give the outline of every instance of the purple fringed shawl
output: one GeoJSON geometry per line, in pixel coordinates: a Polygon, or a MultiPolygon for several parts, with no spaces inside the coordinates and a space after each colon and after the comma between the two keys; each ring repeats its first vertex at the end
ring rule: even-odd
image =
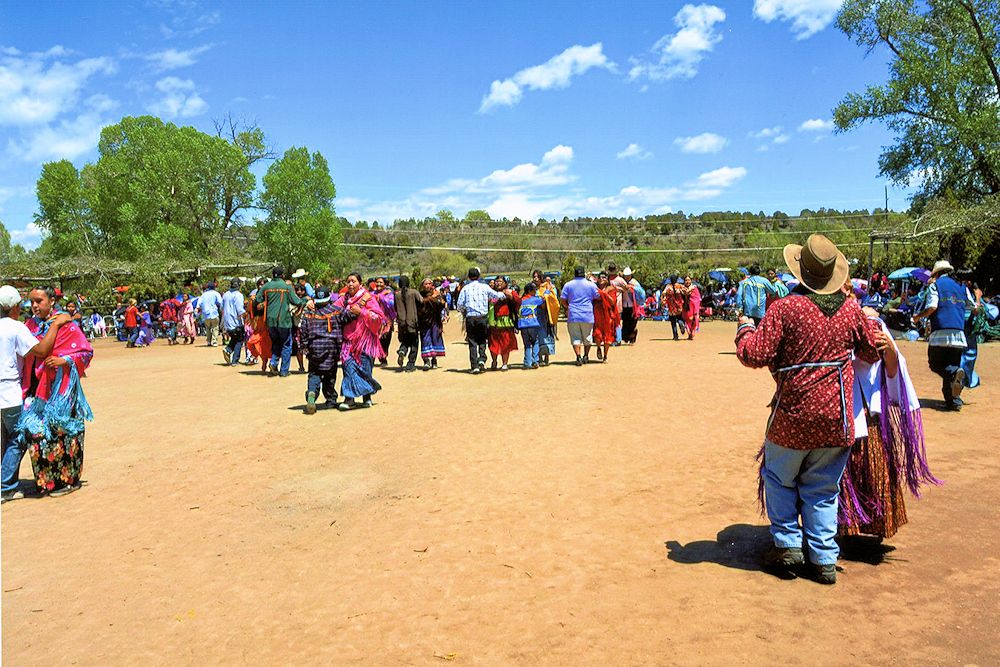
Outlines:
{"type": "MultiPolygon", "coordinates": [[[[853,448],[882,445],[891,486],[897,484],[901,477],[905,477],[907,488],[919,499],[921,486],[943,484],[930,471],[927,458],[920,406],[911,407],[905,386],[900,389],[897,400],[892,400],[888,388],[889,379],[883,365],[879,372],[881,387],[880,396],[881,412],[878,416],[879,438],[862,438],[856,441],[853,448]]],[[[838,520],[841,524],[854,525],[871,523],[886,512],[881,499],[865,494],[863,490],[875,488],[875,480],[855,476],[869,474],[870,466],[853,466],[849,464],[841,480],[841,497],[849,501],[838,503],[838,520]]],[[[764,446],[755,457],[758,463],[758,501],[761,514],[765,514],[764,481],[764,446]]],[[[866,404],[863,419],[871,416],[866,404]]],[[[899,373],[906,373],[905,364],[900,364],[899,373]]],[[[905,379],[899,378],[901,386],[905,379]]]]}

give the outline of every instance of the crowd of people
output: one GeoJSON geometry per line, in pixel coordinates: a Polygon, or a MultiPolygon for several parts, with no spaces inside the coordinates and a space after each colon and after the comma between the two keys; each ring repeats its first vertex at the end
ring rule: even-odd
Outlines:
{"type": "MultiPolygon", "coordinates": [[[[927,464],[919,401],[895,338],[925,328],[929,369],[941,377],[944,409],[960,411],[962,390],[980,383],[974,369],[976,344],[990,320],[990,303],[971,280],[945,260],[936,263],[925,279],[894,287],[879,270],[866,281],[850,280],[845,257],[828,238],[813,234],[803,246],[789,245],[784,254],[791,276],[751,265],[740,282],[724,287],[738,311],[737,357],[746,367],[768,367],[777,383],[760,458],[760,500],[771,522],[772,547],[765,556],[765,568],[782,576],[807,575],[824,584],[836,582],[837,536],[864,534],[891,537],[906,521],[904,489],[916,495],[924,485],[937,483],[927,464]]],[[[370,407],[381,388],[374,369],[394,363],[401,373],[433,369],[447,352],[443,331],[454,310],[462,317],[472,375],[511,369],[511,355],[523,348],[520,368],[528,372],[549,365],[556,352],[560,314],[566,312],[565,330],[577,367],[590,363],[592,347],[598,362],[607,364],[612,347],[635,345],[639,322],[653,314],[670,322],[673,338],[695,339],[704,307],[700,285],[690,276],[669,278],[649,294],[628,268],[611,264],[596,275],[576,266],[573,277],[558,288],[551,275],[536,271],[522,287],[501,276],[484,279],[476,266],[468,270],[467,280],[425,278],[415,289],[407,276],[368,279],[354,272],[338,285],[311,284],[301,268],[289,277],[281,266],[249,286],[235,277],[221,293],[214,282],[159,300],[123,300],[116,310],[121,323],[119,338],[130,348],[144,347],[161,337],[170,345],[192,344],[202,334],[208,346],[220,348],[226,365],[258,365],[268,377],[289,377],[293,358],[306,379],[304,413],[314,415],[321,406],[343,411],[370,407]]],[[[86,421],[93,418],[80,381],[94,356],[89,337],[100,335],[103,317],[86,318],[76,304],[51,287],[37,287],[24,295],[8,284],[0,288],[0,392],[3,434],[2,501],[23,497],[17,474],[24,454],[29,453],[37,490],[43,495],[59,496],[80,489],[86,421]],[[21,308],[31,309],[23,322],[21,308]]]]}

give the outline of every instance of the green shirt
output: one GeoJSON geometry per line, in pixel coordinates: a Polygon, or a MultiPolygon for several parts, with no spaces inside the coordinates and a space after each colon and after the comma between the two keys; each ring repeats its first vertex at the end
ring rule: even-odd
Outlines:
{"type": "Polygon", "coordinates": [[[289,305],[300,306],[307,302],[303,299],[299,298],[284,280],[276,278],[262,285],[255,296],[254,303],[259,306],[266,302],[266,323],[267,327],[293,328],[293,321],[289,309],[289,305]]]}

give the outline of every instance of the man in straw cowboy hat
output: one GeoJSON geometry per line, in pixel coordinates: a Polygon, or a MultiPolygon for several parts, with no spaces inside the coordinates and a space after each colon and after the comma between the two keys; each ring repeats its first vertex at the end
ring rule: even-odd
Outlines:
{"type": "Polygon", "coordinates": [[[765,556],[765,567],[781,576],[793,576],[808,561],[813,578],[821,583],[835,584],[839,548],[836,542],[839,485],[854,439],[852,354],[872,364],[879,358],[875,325],[863,314],[856,300],[847,298],[841,289],[848,277],[848,262],[830,239],[815,233],[802,245],[790,244],[783,249],[786,264],[801,284],[787,297],[773,303],[758,326],[747,316],[741,317],[736,337],[737,357],[746,367],[769,367],[777,385],[763,445],[763,501],[770,521],[773,546],[765,556]]]}
{"type": "Polygon", "coordinates": [[[930,370],[942,377],[942,393],[947,410],[959,411],[963,405],[960,395],[964,386],[965,372],[961,366],[962,356],[968,344],[964,331],[966,310],[976,311],[976,302],[968,290],[950,276],[954,269],[948,260],[940,260],[934,264],[925,295],[924,310],[913,317],[914,324],[924,319],[930,319],[931,333],[928,338],[928,359],[930,370]]]}

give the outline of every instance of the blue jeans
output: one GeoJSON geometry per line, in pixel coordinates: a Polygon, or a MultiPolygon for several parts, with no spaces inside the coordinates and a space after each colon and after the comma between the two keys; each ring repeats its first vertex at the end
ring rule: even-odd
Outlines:
{"type": "Polygon", "coordinates": [[[272,345],[272,352],[270,363],[271,367],[278,367],[280,358],[280,365],[279,374],[286,376],[289,372],[293,340],[291,327],[272,327],[268,327],[272,345]]]}
{"type": "Polygon", "coordinates": [[[238,365],[240,360],[241,353],[245,336],[245,330],[241,327],[227,331],[229,339],[225,348],[230,352],[231,358],[230,365],[238,365]]]}
{"type": "Polygon", "coordinates": [[[136,327],[126,327],[127,335],[127,341],[129,345],[134,347],[139,337],[140,329],[137,325],[136,327]]]}
{"type": "Polygon", "coordinates": [[[314,370],[310,364],[307,382],[307,399],[309,392],[312,392],[318,397],[321,393],[328,403],[335,403],[337,399],[338,395],[335,385],[338,368],[335,366],[328,370],[314,370]]]}
{"type": "Polygon", "coordinates": [[[20,417],[22,410],[21,406],[0,409],[0,431],[2,431],[2,464],[0,464],[0,474],[2,481],[0,488],[3,492],[12,491],[18,489],[18,475],[21,462],[27,447],[22,436],[14,431],[15,427],[20,417]]]}
{"type": "Polygon", "coordinates": [[[524,356],[523,367],[530,367],[539,363],[540,331],[539,327],[529,327],[521,330],[522,339],[524,347],[524,356]]]}
{"type": "Polygon", "coordinates": [[[781,447],[766,439],[764,477],[766,510],[771,523],[770,531],[775,545],[780,548],[801,548],[803,544],[803,532],[810,562],[820,565],[835,564],[839,555],[839,547],[835,540],[838,525],[837,518],[840,481],[850,454],[850,447],[834,447],[800,450],[781,447]],[[802,528],[798,527],[801,512],[802,528]]]}

